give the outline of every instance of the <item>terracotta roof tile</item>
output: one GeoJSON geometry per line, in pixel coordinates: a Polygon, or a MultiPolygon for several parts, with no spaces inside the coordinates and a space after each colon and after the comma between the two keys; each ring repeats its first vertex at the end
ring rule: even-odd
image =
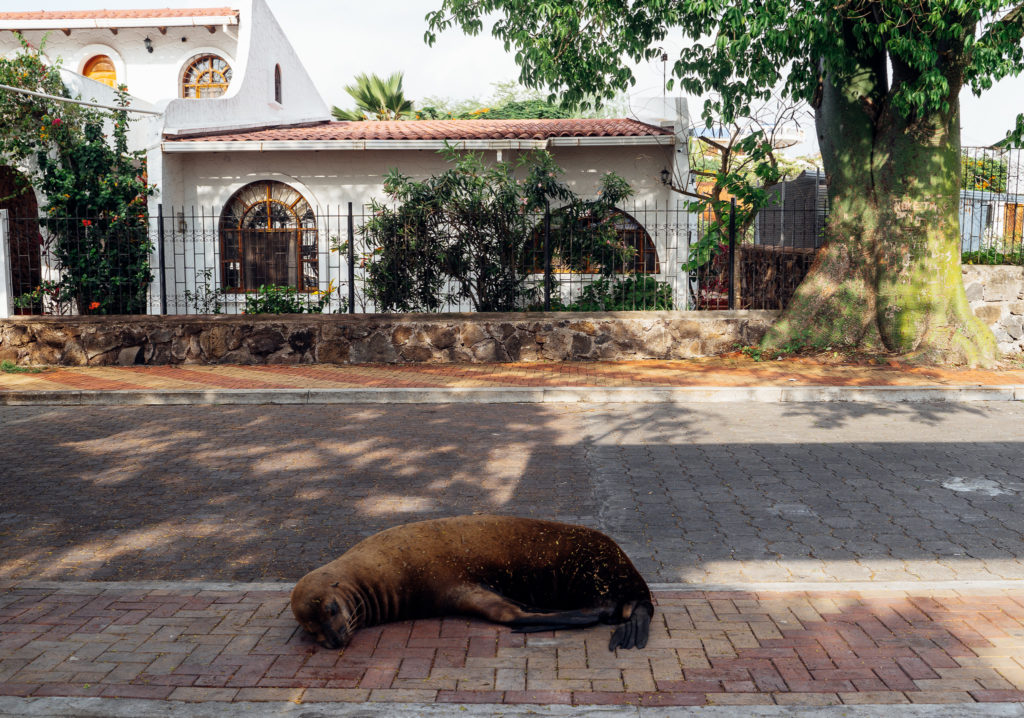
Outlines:
{"type": "Polygon", "coordinates": [[[101,10],[59,11],[5,12],[0,12],[0,21],[19,20],[41,21],[46,20],[99,20],[186,17],[196,17],[238,15],[238,11],[229,7],[220,7],[208,8],[180,8],[101,10]]]}
{"type": "Polygon", "coordinates": [[[672,131],[629,119],[541,119],[537,120],[451,120],[334,122],[302,127],[285,127],[199,136],[166,138],[170,141],[208,141],[229,142],[252,141],[263,142],[282,141],[379,140],[500,140],[504,139],[543,140],[555,137],[627,137],[672,135],[672,131]]]}

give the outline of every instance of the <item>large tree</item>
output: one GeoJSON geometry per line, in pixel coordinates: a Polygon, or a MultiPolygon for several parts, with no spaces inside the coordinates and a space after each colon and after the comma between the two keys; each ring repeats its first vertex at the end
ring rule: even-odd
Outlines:
{"type": "MultiPolygon", "coordinates": [[[[968,306],[960,275],[957,199],[960,184],[959,93],[965,86],[980,94],[1001,78],[1021,73],[1024,4],[987,0],[665,0],[642,2],[607,0],[444,0],[440,9],[428,15],[428,41],[453,24],[475,34],[495,12],[493,34],[515,49],[523,85],[545,86],[568,102],[580,102],[589,92],[606,96],[635,82],[629,63],[655,59],[662,51],[659,46],[671,34],[686,42],[671,71],[681,87],[692,94],[719,93],[704,109],[706,118],[746,115],[752,101],[781,86],[787,96],[812,102],[831,204],[826,245],[789,306],[764,340],[768,346],[799,345],[885,349],[922,361],[989,363],[996,354],[995,338],[968,306]]],[[[1016,133],[1024,135],[1024,120],[1018,117],[1016,133]]]]}

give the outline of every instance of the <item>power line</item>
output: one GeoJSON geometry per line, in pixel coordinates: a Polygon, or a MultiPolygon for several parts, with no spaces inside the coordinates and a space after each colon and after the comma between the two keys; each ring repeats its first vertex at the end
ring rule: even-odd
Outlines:
{"type": "Polygon", "coordinates": [[[0,84],[0,89],[58,101],[98,108],[117,111],[123,111],[155,115],[163,115],[161,111],[102,104],[58,96],[0,84]]]}

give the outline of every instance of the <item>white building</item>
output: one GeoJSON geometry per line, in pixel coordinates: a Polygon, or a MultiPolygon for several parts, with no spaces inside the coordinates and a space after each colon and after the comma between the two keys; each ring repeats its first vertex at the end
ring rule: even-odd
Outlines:
{"type": "Polygon", "coordinates": [[[620,223],[643,255],[635,268],[673,283],[680,306],[684,284],[678,269],[686,254],[686,200],[668,185],[685,186],[687,113],[682,99],[651,106],[647,123],[631,119],[405,121],[401,122],[333,122],[326,104],[263,0],[242,0],[231,8],[0,13],[0,55],[19,51],[18,32],[53,59],[62,58],[68,85],[83,99],[111,102],[113,84],[125,83],[138,108],[156,110],[135,123],[131,143],[147,152],[149,178],[159,189],[150,206],[152,221],[164,217],[152,266],[157,277],[151,288],[151,312],[191,312],[184,294],[213,286],[225,289],[228,308],[242,304],[246,292],[263,283],[289,284],[307,292],[347,276],[347,258],[331,251],[332,239],[348,231],[344,215],[350,202],[359,216],[372,197],[383,199],[382,177],[392,168],[419,179],[443,171],[447,164],[437,152],[447,142],[497,160],[511,160],[531,149],[547,149],[566,172],[564,180],[581,196],[593,196],[603,173],[615,170],[636,192],[620,223]]]}

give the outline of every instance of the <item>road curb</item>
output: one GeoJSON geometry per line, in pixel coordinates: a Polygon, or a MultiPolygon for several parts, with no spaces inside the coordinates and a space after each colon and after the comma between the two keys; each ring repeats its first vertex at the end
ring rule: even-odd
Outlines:
{"type": "Polygon", "coordinates": [[[712,386],[684,387],[549,387],[524,388],[490,387],[440,388],[226,389],[106,390],[46,390],[0,391],[0,405],[113,406],[299,404],[311,405],[341,404],[537,403],[709,403],[732,402],[789,403],[824,402],[899,403],[966,403],[982,401],[1015,401],[1024,399],[1024,385],[984,386],[980,385],[856,386],[803,385],[799,386],[716,387],[712,386]]]}

